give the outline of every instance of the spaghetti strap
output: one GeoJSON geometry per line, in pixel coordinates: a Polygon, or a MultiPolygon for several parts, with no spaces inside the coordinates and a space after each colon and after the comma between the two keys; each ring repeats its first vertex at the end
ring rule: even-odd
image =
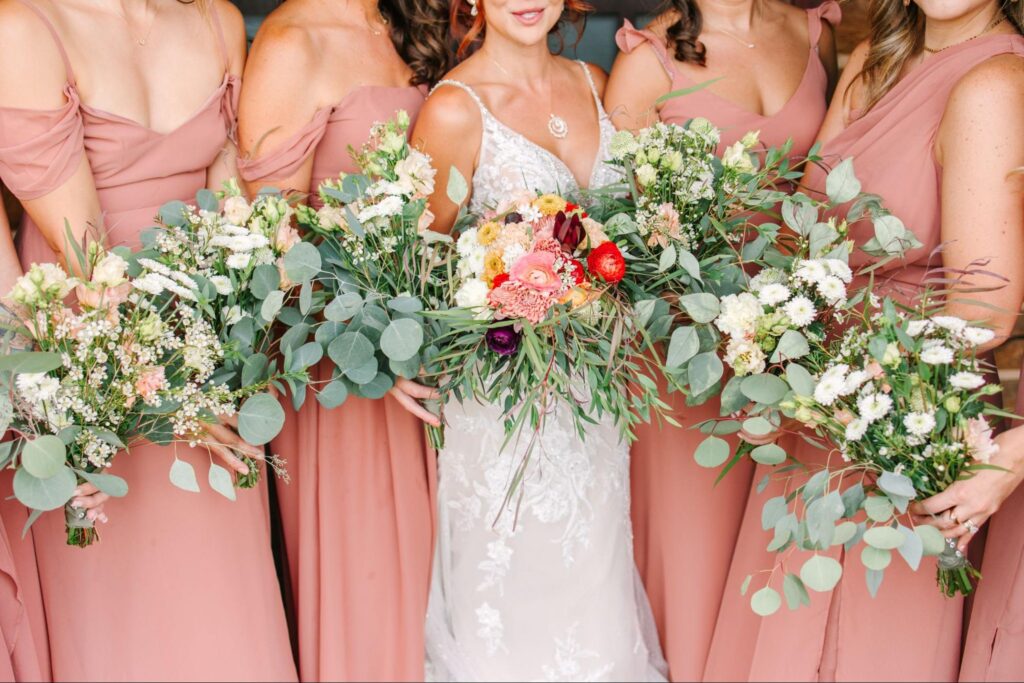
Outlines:
{"type": "Polygon", "coordinates": [[[826,21],[833,26],[837,26],[840,22],[842,17],[842,10],[836,0],[827,0],[819,6],[807,10],[809,37],[809,42],[812,50],[816,50],[818,46],[823,29],[822,26],[822,21],[826,21]]]}
{"type": "Polygon", "coordinates": [[[438,82],[431,90],[431,95],[435,91],[443,86],[450,86],[458,88],[465,92],[475,101],[485,118],[493,117],[480,96],[476,93],[474,89],[465,83],[455,80],[448,79],[438,82]]]}
{"type": "Polygon", "coordinates": [[[593,76],[587,63],[581,60],[577,60],[577,64],[579,64],[583,71],[588,83],[596,104],[599,113],[604,113],[603,104],[594,81],[593,76]]]}
{"type": "Polygon", "coordinates": [[[47,28],[51,35],[59,51],[66,70],[66,78],[69,84],[75,86],[75,78],[69,57],[66,51],[59,33],[51,21],[41,9],[29,0],[17,0],[22,4],[28,8],[37,15],[47,28]]]}
{"type": "Polygon", "coordinates": [[[620,50],[626,53],[630,53],[644,43],[649,44],[670,79],[674,81],[677,77],[678,73],[668,50],[666,43],[649,30],[638,30],[627,18],[622,28],[616,33],[616,43],[620,50]]]}
{"type": "Polygon", "coordinates": [[[219,47],[225,66],[225,72],[229,69],[230,63],[230,59],[226,41],[220,19],[214,3],[211,3],[210,7],[212,20],[217,38],[219,47]]]}

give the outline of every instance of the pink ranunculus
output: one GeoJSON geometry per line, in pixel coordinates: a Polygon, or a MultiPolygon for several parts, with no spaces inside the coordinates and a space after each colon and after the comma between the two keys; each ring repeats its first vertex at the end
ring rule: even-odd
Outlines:
{"type": "Polygon", "coordinates": [[[166,387],[166,381],[164,369],[161,365],[156,367],[148,368],[139,375],[135,382],[135,390],[143,400],[147,401],[153,398],[157,392],[166,387]]]}
{"type": "Polygon", "coordinates": [[[970,456],[977,462],[988,463],[999,450],[999,445],[994,442],[992,435],[992,428],[984,417],[979,416],[968,420],[964,437],[970,456]]]}
{"type": "Polygon", "coordinates": [[[564,289],[565,285],[555,269],[556,255],[548,251],[534,251],[523,256],[512,265],[509,274],[512,281],[517,281],[530,288],[548,294],[554,294],[564,289]]]}

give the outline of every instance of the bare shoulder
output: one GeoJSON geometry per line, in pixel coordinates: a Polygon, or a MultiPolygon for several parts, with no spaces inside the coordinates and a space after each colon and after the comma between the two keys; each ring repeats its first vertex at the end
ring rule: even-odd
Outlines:
{"type": "Polygon", "coordinates": [[[437,129],[450,130],[454,132],[477,129],[481,127],[481,119],[479,106],[470,93],[460,87],[452,85],[440,85],[430,95],[419,115],[418,120],[420,124],[427,124],[432,128],[437,129]]]}
{"type": "Polygon", "coordinates": [[[1024,58],[1013,54],[1004,54],[992,57],[974,67],[963,76],[952,90],[947,108],[962,105],[996,105],[1001,98],[1008,98],[1015,103],[1024,99],[1024,58]]]}
{"type": "Polygon", "coordinates": [[[592,79],[599,96],[603,96],[608,82],[608,75],[601,67],[591,63],[584,63],[584,64],[592,79]]]}
{"type": "Polygon", "coordinates": [[[247,39],[244,18],[242,13],[236,5],[228,0],[213,0],[213,8],[219,18],[226,40],[230,46],[236,47],[240,44],[244,45],[247,39]]]}
{"type": "Polygon", "coordinates": [[[306,73],[318,61],[315,46],[314,38],[309,28],[301,22],[295,21],[281,7],[268,17],[261,26],[253,42],[247,67],[247,75],[252,71],[280,73],[306,73]]]}
{"type": "Polygon", "coordinates": [[[26,63],[30,61],[28,57],[46,56],[51,53],[59,55],[55,41],[43,19],[26,5],[16,0],[0,0],[0,42],[4,47],[0,52],[0,60],[10,59],[11,63],[26,63]]]}
{"type": "Polygon", "coordinates": [[[63,86],[69,79],[58,44],[43,19],[25,5],[15,0],[0,0],[0,65],[0,104],[32,108],[57,106],[63,99],[63,86]]]}

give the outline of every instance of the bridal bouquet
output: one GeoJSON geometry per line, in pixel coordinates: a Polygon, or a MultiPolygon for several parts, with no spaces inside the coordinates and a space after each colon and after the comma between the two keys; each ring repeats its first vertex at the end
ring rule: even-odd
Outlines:
{"type": "MultiPolygon", "coordinates": [[[[427,207],[427,197],[433,193],[435,173],[429,157],[409,145],[406,134],[411,121],[404,111],[393,120],[373,125],[368,143],[352,154],[361,172],[324,183],[319,190],[322,209],[300,208],[297,222],[317,240],[323,264],[317,280],[328,302],[322,313],[327,321],[317,330],[316,339],[325,345],[336,376],[317,396],[325,407],[339,406],[349,394],[369,398],[381,398],[392,388],[396,377],[417,378],[435,350],[430,341],[439,334],[437,321],[423,314],[445,300],[451,238],[428,230],[433,218],[427,207]]],[[[441,433],[428,427],[432,445],[440,447],[441,433]]]]}
{"type": "MultiPolygon", "coordinates": [[[[319,272],[320,257],[314,246],[302,242],[291,224],[293,209],[278,194],[264,193],[250,204],[232,180],[219,195],[205,190],[200,192],[193,207],[174,201],[160,209],[160,226],[143,234],[144,251],[133,256],[137,271],[133,286],[170,311],[179,304],[194,310],[216,332],[224,357],[210,379],[247,397],[238,414],[239,434],[249,443],[259,446],[270,442],[284,425],[284,413],[276,399],[265,391],[272,386],[304,397],[309,368],[322,358],[321,345],[307,341],[309,325],[302,322],[312,314],[316,300],[311,279],[319,272]],[[289,326],[287,332],[279,335],[281,322],[289,326]]],[[[238,480],[239,487],[250,488],[259,481],[259,467],[243,455],[252,473],[238,480]]],[[[191,489],[191,478],[185,477],[173,481],[191,489]]]]}
{"type": "MultiPolygon", "coordinates": [[[[984,364],[976,357],[975,348],[992,340],[993,332],[955,317],[901,311],[888,299],[833,344],[813,380],[795,392],[788,402],[796,417],[828,441],[841,462],[823,467],[785,496],[768,500],[763,515],[764,528],[775,531],[769,550],[783,553],[794,547],[818,552],[843,544],[848,552],[863,541],[860,558],[866,568],[869,591],[875,596],[895,550],[914,571],[924,556],[938,556],[938,583],[945,595],[969,594],[978,575],[960,551],[931,526],[907,527],[903,522],[909,503],[936,495],[956,481],[984,467],[999,447],[993,442],[990,418],[1009,416],[985,399],[1001,391],[1001,387],[986,382],[984,364]]],[[[804,563],[799,576],[787,574],[783,585],[792,608],[803,602],[801,585],[817,591],[831,590],[842,576],[842,565],[831,557],[816,554],[804,563]]],[[[778,595],[768,586],[753,597],[754,610],[766,611],[778,595]]]]}
{"type": "Polygon", "coordinates": [[[434,314],[449,327],[437,357],[443,393],[505,406],[506,445],[527,422],[539,434],[545,414],[559,401],[569,406],[577,429],[582,436],[584,425],[610,415],[627,437],[644,414],[664,407],[657,397],[655,381],[648,376],[643,351],[648,344],[626,292],[618,287],[626,273],[626,262],[618,246],[606,236],[603,226],[560,195],[523,195],[514,197],[460,233],[456,245],[458,258],[452,309],[434,314]]]}
{"type": "MultiPolygon", "coordinates": [[[[106,473],[117,453],[144,439],[163,444],[175,439],[194,441],[204,421],[235,413],[239,393],[210,381],[225,353],[214,328],[192,305],[164,305],[148,297],[148,285],[127,277],[128,263],[121,252],[107,252],[94,247],[78,252],[85,278],[71,278],[57,264],[32,265],[7,298],[16,305],[22,321],[13,331],[34,343],[36,351],[8,353],[0,361],[0,430],[13,432],[14,439],[0,444],[0,461],[14,469],[14,494],[19,501],[33,510],[29,525],[43,512],[65,507],[68,544],[84,547],[99,539],[91,521],[68,505],[78,483],[89,482],[110,496],[125,496],[128,487],[123,479],[106,473]],[[78,303],[77,310],[64,302],[74,290],[78,303]]],[[[180,274],[170,274],[164,286],[194,304],[193,283],[180,274]]],[[[211,464],[211,484],[219,490],[231,487],[228,470],[211,464]]],[[[172,480],[190,465],[176,460],[171,470],[172,480]]]]}

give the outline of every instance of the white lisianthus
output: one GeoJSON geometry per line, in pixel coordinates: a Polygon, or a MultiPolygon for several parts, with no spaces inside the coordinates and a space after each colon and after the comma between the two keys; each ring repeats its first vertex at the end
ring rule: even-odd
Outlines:
{"type": "Polygon", "coordinates": [[[224,203],[224,216],[226,220],[235,225],[244,225],[249,219],[252,214],[252,208],[248,202],[241,196],[233,196],[227,198],[224,203]]]}
{"type": "Polygon", "coordinates": [[[950,384],[958,389],[967,390],[973,390],[979,388],[985,384],[984,378],[978,374],[964,371],[954,374],[949,380],[950,384]]]}
{"type": "Polygon", "coordinates": [[[936,425],[935,417],[932,412],[911,412],[904,417],[903,422],[908,431],[914,436],[923,437],[930,433],[936,425]]]}
{"type": "Polygon", "coordinates": [[[434,194],[436,171],[432,165],[429,157],[416,150],[412,150],[408,157],[398,162],[395,167],[395,171],[398,177],[398,184],[406,190],[406,194],[415,197],[426,197],[434,194]]]}
{"type": "Polygon", "coordinates": [[[857,402],[858,408],[863,419],[870,424],[886,416],[893,406],[893,401],[889,396],[883,393],[872,393],[860,397],[857,402]]]}
{"type": "Polygon", "coordinates": [[[935,344],[929,346],[923,350],[920,355],[921,360],[926,363],[932,365],[942,365],[951,363],[954,358],[953,350],[942,344],[935,344]]]}
{"type": "Polygon", "coordinates": [[[755,296],[746,292],[729,295],[722,298],[720,303],[721,313],[715,321],[715,326],[722,332],[734,338],[744,337],[752,334],[756,328],[757,320],[764,312],[761,305],[755,296]]]}
{"type": "Polygon", "coordinates": [[[894,342],[890,342],[886,347],[881,362],[884,365],[888,367],[895,367],[900,361],[901,355],[899,345],[894,342]]]}
{"type": "Polygon", "coordinates": [[[931,318],[931,322],[935,325],[941,328],[957,333],[962,332],[967,326],[966,321],[958,317],[952,316],[935,316],[931,318]]]}
{"type": "Polygon", "coordinates": [[[848,264],[844,261],[839,259],[832,258],[830,259],[825,259],[824,262],[828,270],[833,276],[837,277],[844,283],[849,284],[852,280],[853,276],[852,271],[848,264]]]}
{"type": "Polygon", "coordinates": [[[867,381],[871,378],[871,374],[863,370],[854,370],[847,376],[844,385],[844,394],[849,394],[856,391],[867,381]]]}
{"type": "Polygon", "coordinates": [[[828,406],[832,405],[845,391],[845,387],[846,375],[849,369],[848,365],[844,364],[839,364],[832,367],[823,374],[816,385],[814,392],[814,397],[817,402],[823,405],[828,406]]]}
{"type": "Polygon", "coordinates": [[[795,272],[796,278],[810,284],[816,284],[831,274],[825,264],[817,260],[801,260],[795,272]]]}
{"type": "Polygon", "coordinates": [[[644,187],[648,187],[656,182],[657,178],[657,172],[653,165],[649,164],[645,164],[636,169],[636,177],[639,184],[644,187]]]}
{"type": "Polygon", "coordinates": [[[251,254],[246,252],[237,252],[239,253],[234,253],[228,256],[226,260],[226,264],[229,268],[238,270],[247,268],[249,266],[251,259],[251,254]]]}
{"type": "Polygon", "coordinates": [[[742,338],[733,337],[727,346],[724,361],[733,369],[736,376],[742,376],[761,373],[765,370],[766,365],[764,352],[757,344],[742,338]]]}
{"type": "Polygon", "coordinates": [[[911,337],[917,337],[922,333],[928,331],[931,327],[930,321],[924,320],[911,320],[907,326],[907,334],[911,337]]]}
{"type": "Polygon", "coordinates": [[[788,300],[791,295],[789,288],[782,284],[778,283],[771,283],[762,287],[758,293],[758,299],[760,303],[766,306],[773,306],[779,304],[788,300]]]}
{"type": "Polygon", "coordinates": [[[209,277],[209,281],[213,284],[218,294],[222,296],[230,295],[233,291],[231,280],[228,277],[220,275],[214,275],[209,277]]]}
{"type": "Polygon", "coordinates": [[[466,308],[478,308],[486,306],[488,294],[490,290],[488,286],[483,280],[477,278],[473,278],[465,281],[456,293],[455,298],[456,303],[459,307],[466,308]]]}
{"type": "Polygon", "coordinates": [[[317,220],[321,227],[327,229],[331,229],[347,225],[347,217],[343,208],[334,206],[325,206],[317,211],[317,220]]]}
{"type": "Polygon", "coordinates": [[[783,307],[783,311],[793,324],[798,327],[805,327],[813,322],[817,314],[817,312],[811,300],[803,296],[796,296],[783,307]]]}
{"type": "Polygon", "coordinates": [[[761,289],[770,284],[780,284],[785,283],[788,278],[783,270],[775,268],[765,268],[752,278],[750,282],[750,289],[755,293],[759,293],[761,289]]]}
{"type": "Polygon", "coordinates": [[[994,330],[977,327],[966,327],[963,331],[963,337],[970,343],[976,346],[981,346],[991,341],[995,336],[994,330]]]}
{"type": "Polygon", "coordinates": [[[726,149],[722,157],[722,162],[724,166],[740,173],[752,173],[755,169],[748,152],[742,141],[735,143],[726,149]]]}
{"type": "Polygon", "coordinates": [[[846,440],[851,441],[857,441],[861,440],[866,432],[869,425],[864,419],[858,419],[853,420],[846,426],[845,433],[846,440]]]}
{"type": "Polygon", "coordinates": [[[125,275],[128,265],[124,259],[115,253],[110,252],[93,269],[91,280],[95,284],[111,288],[121,285],[125,280],[125,275]]]}
{"type": "Polygon", "coordinates": [[[827,300],[828,303],[833,306],[846,302],[846,288],[842,280],[832,274],[824,278],[818,283],[817,288],[820,295],[827,300]]]}

